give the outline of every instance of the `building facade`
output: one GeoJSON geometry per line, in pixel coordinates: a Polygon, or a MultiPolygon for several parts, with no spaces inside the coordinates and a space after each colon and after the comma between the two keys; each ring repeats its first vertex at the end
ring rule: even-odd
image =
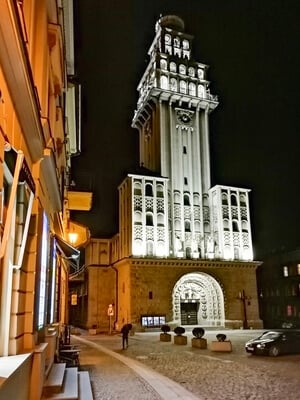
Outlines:
{"type": "Polygon", "coordinates": [[[37,400],[41,398],[44,382],[54,360],[58,335],[62,326],[68,323],[68,286],[70,269],[77,270],[80,252],[75,248],[89,239],[87,227],[77,227],[76,223],[70,220],[70,210],[75,198],[81,195],[69,193],[69,180],[71,172],[71,157],[80,151],[80,86],[74,82],[74,59],[72,1],[30,0],[23,1],[3,0],[0,5],[0,247],[0,399],[37,400]],[[68,235],[73,233],[73,241],[68,235]]]}
{"type": "Polygon", "coordinates": [[[300,250],[296,249],[293,251],[286,251],[275,253],[263,259],[263,263],[258,269],[257,273],[259,298],[261,315],[265,328],[300,327],[300,250]]]}
{"type": "MultiPolygon", "coordinates": [[[[115,323],[119,326],[125,322],[131,322],[140,327],[159,326],[163,323],[235,327],[261,327],[258,311],[256,280],[256,270],[258,263],[253,260],[249,199],[249,189],[226,186],[211,186],[209,132],[209,116],[218,104],[218,98],[210,92],[206,65],[194,60],[192,51],[193,37],[185,32],[184,22],[178,16],[165,16],[158,21],[155,28],[155,36],[149,50],[149,63],[138,86],[139,97],[132,124],[139,132],[140,153],[140,167],[128,175],[119,187],[119,233],[107,243],[105,263],[100,263],[96,249],[100,242],[92,240],[87,255],[90,277],[100,273],[102,282],[106,282],[105,276],[112,275],[115,287],[109,296],[104,289],[103,296],[115,305],[115,323]]],[[[98,320],[107,322],[105,315],[106,306],[101,299],[95,300],[94,292],[88,292],[95,301],[89,300],[89,307],[98,320]],[[95,308],[102,313],[100,318],[95,308]]],[[[93,316],[86,323],[91,324],[93,316]]]]}

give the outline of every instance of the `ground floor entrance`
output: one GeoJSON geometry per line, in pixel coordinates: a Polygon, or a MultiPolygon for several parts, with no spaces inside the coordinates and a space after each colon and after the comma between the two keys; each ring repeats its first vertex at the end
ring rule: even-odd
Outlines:
{"type": "Polygon", "coordinates": [[[200,272],[184,274],[176,283],[173,290],[173,313],[174,321],[178,321],[181,325],[191,325],[214,326],[224,326],[225,322],[224,299],[223,292],[218,282],[213,277],[206,273],[200,272]]]}
{"type": "Polygon", "coordinates": [[[181,324],[184,325],[197,325],[198,321],[197,317],[199,305],[199,302],[182,302],[184,303],[180,303],[181,315],[181,324]]]}

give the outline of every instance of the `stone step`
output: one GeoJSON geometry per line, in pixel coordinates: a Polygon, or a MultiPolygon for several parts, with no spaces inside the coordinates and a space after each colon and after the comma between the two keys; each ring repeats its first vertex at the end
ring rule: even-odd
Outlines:
{"type": "Polygon", "coordinates": [[[71,368],[67,368],[65,369],[63,386],[61,387],[61,391],[58,393],[51,393],[44,397],[44,400],[78,400],[79,392],[78,387],[79,389],[78,374],[78,369],[77,367],[73,367],[71,368]]]}
{"type": "Polygon", "coordinates": [[[78,371],[79,379],[79,400],[93,400],[93,397],[91,385],[89,373],[88,371],[80,371],[79,373],[78,371]]]}
{"type": "Polygon", "coordinates": [[[56,393],[60,392],[63,385],[65,371],[66,367],[66,363],[53,363],[52,366],[47,378],[44,384],[43,391],[44,395],[47,395],[52,393],[56,393]]]}

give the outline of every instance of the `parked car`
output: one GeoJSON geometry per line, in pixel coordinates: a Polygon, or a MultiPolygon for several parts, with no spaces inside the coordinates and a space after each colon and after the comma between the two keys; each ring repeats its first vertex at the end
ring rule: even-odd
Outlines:
{"type": "Polygon", "coordinates": [[[257,355],[267,355],[275,357],[282,354],[296,353],[300,353],[300,331],[293,331],[295,330],[277,330],[267,331],[257,338],[250,340],[245,344],[245,348],[246,352],[257,355]]]}

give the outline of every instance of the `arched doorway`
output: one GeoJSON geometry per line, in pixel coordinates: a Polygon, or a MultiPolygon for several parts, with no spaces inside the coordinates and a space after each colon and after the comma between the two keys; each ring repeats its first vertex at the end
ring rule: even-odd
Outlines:
{"type": "Polygon", "coordinates": [[[213,277],[206,273],[200,272],[185,274],[176,283],[173,290],[173,295],[172,299],[173,303],[173,320],[182,325],[220,326],[224,326],[225,321],[224,302],[223,292],[220,285],[213,277]]]}

